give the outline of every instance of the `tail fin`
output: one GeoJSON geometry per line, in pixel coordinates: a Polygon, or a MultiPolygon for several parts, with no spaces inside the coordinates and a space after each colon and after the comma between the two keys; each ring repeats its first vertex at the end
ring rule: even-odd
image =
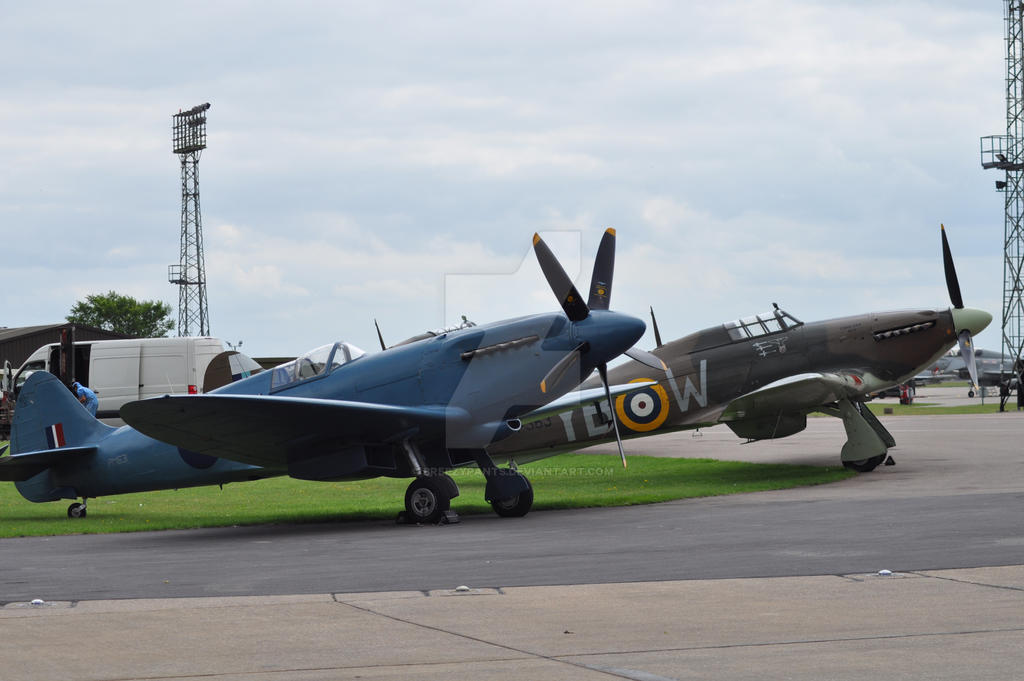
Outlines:
{"type": "Polygon", "coordinates": [[[95,419],[89,412],[56,377],[47,372],[36,372],[25,382],[18,396],[11,428],[10,453],[14,455],[41,450],[49,450],[66,447],[77,447],[92,443],[104,437],[115,429],[95,419]]]}

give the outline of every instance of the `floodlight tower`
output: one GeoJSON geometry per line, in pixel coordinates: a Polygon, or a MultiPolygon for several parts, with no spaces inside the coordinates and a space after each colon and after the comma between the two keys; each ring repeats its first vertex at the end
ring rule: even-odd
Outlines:
{"type": "Polygon", "coordinates": [[[984,169],[996,168],[1005,172],[1004,179],[995,181],[996,190],[1004,193],[1005,204],[1004,235],[1002,334],[1002,354],[1013,357],[1015,372],[1020,373],[1022,355],[1024,351],[1024,281],[1021,276],[1024,263],[1024,148],[1024,3],[1019,0],[1003,0],[1006,35],[1006,134],[981,137],[981,162],[984,169]]]}
{"type": "Polygon", "coordinates": [[[210,103],[205,103],[173,115],[173,151],[180,157],[182,197],[181,224],[180,260],[178,265],[170,265],[168,269],[168,281],[179,286],[179,305],[178,336],[209,335],[209,326],[199,191],[198,165],[202,150],[206,148],[206,112],[210,107],[210,103]]]}

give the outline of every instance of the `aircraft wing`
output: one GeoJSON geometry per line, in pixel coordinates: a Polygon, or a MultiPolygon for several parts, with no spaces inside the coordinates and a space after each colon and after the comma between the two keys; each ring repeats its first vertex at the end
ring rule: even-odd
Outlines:
{"type": "Polygon", "coordinates": [[[27,480],[53,465],[66,462],[71,458],[95,453],[97,449],[96,445],[77,447],[67,447],[29,452],[0,458],[0,481],[20,481],[27,480]]]}
{"type": "Polygon", "coordinates": [[[767,414],[774,414],[780,411],[796,411],[815,408],[861,393],[862,380],[853,375],[830,373],[804,373],[781,379],[738,397],[726,406],[718,420],[724,422],[741,420],[767,414]]]}
{"type": "Polygon", "coordinates": [[[447,426],[465,424],[469,419],[468,413],[460,409],[448,407],[409,407],[359,402],[300,398],[241,395],[202,395],[198,396],[168,396],[132,402],[121,407],[120,416],[130,425],[148,436],[191,451],[244,463],[271,468],[287,467],[289,452],[312,447],[328,447],[338,450],[350,445],[388,442],[411,436],[421,438],[443,435],[447,426]]]}
{"type": "MultiPolygon", "coordinates": [[[[520,417],[520,421],[525,424],[539,420],[560,413],[574,410],[589,404],[603,403],[607,400],[604,388],[600,387],[571,392],[564,395],[520,417]]],[[[655,380],[615,385],[609,387],[611,398],[656,384],[655,380]]]]}

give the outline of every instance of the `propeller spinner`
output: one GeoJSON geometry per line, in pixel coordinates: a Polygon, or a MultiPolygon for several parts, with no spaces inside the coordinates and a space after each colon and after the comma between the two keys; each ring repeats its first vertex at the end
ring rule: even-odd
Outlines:
{"type": "Polygon", "coordinates": [[[662,368],[661,360],[641,350],[629,347],[643,334],[646,326],[642,320],[609,311],[610,298],[614,268],[615,230],[610,228],[605,231],[598,249],[591,280],[588,301],[584,302],[568,275],[539,235],[534,235],[535,253],[544,275],[567,317],[574,325],[574,335],[581,342],[552,368],[541,383],[541,390],[547,392],[566,376],[570,368],[587,366],[587,374],[596,366],[604,386],[620,456],[625,467],[626,460],[616,420],[607,377],[607,362],[624,352],[645,362],[656,362],[662,368]]]}

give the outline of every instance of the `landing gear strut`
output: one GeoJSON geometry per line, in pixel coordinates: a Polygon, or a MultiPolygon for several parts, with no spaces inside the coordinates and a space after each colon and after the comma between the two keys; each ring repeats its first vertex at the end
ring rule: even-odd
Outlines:
{"type": "Polygon", "coordinates": [[[67,516],[70,518],[85,518],[87,515],[87,500],[83,498],[82,503],[76,502],[71,504],[67,510],[67,516]]]}
{"type": "Polygon", "coordinates": [[[521,517],[526,515],[532,506],[534,496],[531,484],[525,476],[518,472],[514,460],[510,460],[508,468],[498,468],[485,450],[474,451],[474,456],[487,482],[485,490],[485,499],[500,517],[521,517]]]}

